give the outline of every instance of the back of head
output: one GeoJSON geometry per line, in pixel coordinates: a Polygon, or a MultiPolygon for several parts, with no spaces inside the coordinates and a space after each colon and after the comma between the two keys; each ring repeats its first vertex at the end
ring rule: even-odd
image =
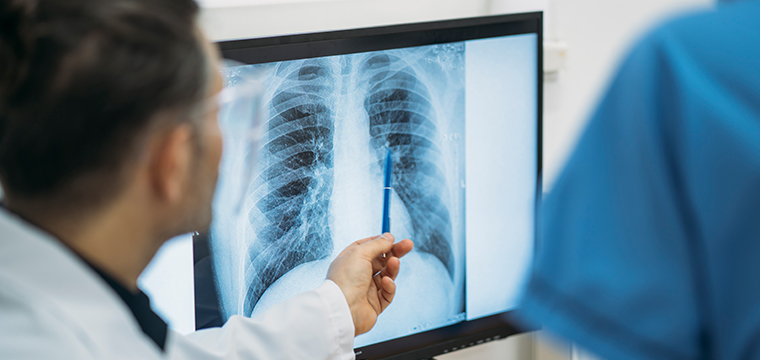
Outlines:
{"type": "MultiPolygon", "coordinates": [[[[208,77],[205,54],[196,27],[197,5],[191,0],[1,0],[0,5],[0,180],[9,201],[69,204],[74,206],[89,205],[104,201],[123,185],[125,164],[140,151],[139,142],[154,125],[156,114],[165,111],[187,112],[205,96],[208,77]]],[[[188,117],[177,116],[180,121],[188,117]]]]}

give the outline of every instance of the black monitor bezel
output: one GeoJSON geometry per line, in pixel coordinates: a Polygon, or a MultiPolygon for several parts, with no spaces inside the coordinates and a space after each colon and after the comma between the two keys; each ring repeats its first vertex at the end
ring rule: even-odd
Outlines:
{"type": "MultiPolygon", "coordinates": [[[[536,33],[537,62],[536,66],[537,96],[537,166],[536,205],[540,201],[542,165],[543,87],[543,12],[525,13],[460,19],[337,31],[290,35],[263,38],[223,41],[217,43],[224,58],[248,64],[254,64],[410,47],[532,33],[536,33]]],[[[440,328],[355,349],[357,360],[371,359],[404,360],[430,359],[434,356],[531,330],[519,327],[511,320],[518,309],[440,328]]]]}

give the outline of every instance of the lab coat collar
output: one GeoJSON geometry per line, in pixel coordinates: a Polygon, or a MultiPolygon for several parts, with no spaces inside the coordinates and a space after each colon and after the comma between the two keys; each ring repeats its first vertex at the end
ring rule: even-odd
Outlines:
{"type": "Polygon", "coordinates": [[[65,323],[70,324],[71,328],[88,348],[94,349],[100,358],[118,359],[122,356],[130,358],[155,359],[162,357],[160,350],[142,331],[127,307],[114,291],[79,257],[51,235],[15,215],[4,208],[0,207],[0,283],[9,282],[29,296],[31,300],[60,317],[65,323]]]}

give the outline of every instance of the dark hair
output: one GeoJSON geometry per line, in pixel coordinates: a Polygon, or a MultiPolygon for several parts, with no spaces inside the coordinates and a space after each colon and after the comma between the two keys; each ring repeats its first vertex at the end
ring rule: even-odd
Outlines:
{"type": "Polygon", "coordinates": [[[208,77],[208,60],[196,28],[197,4],[189,0],[0,0],[0,179],[8,199],[39,201],[63,197],[80,205],[105,198],[122,184],[118,178],[128,156],[138,148],[137,143],[161,111],[189,111],[206,96],[208,77]],[[82,177],[93,175],[99,180],[88,182],[87,186],[75,185],[82,177]]]}

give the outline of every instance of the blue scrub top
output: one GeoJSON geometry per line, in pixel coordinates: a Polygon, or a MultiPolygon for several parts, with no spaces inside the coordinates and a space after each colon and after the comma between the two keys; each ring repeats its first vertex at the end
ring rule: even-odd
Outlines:
{"type": "Polygon", "coordinates": [[[522,303],[522,320],[531,325],[542,324],[546,329],[608,359],[760,359],[760,1],[751,0],[722,5],[717,10],[685,16],[666,23],[647,35],[631,52],[619,70],[558,181],[542,205],[540,230],[534,271],[522,303]]]}

